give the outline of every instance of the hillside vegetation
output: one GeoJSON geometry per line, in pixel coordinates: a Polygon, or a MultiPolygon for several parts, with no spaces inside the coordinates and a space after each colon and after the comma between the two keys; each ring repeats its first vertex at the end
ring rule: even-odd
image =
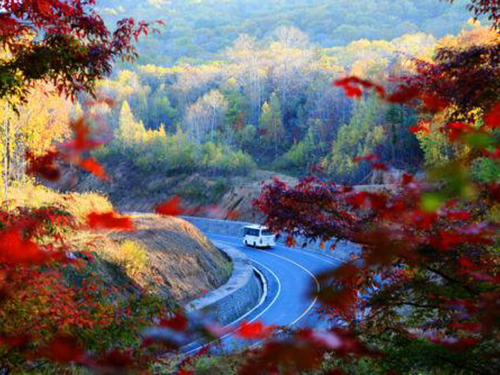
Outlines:
{"type": "MultiPolygon", "coordinates": [[[[66,232],[64,235],[71,251],[78,254],[83,252],[93,254],[95,261],[90,267],[111,287],[118,288],[118,293],[124,297],[144,292],[160,297],[167,305],[173,306],[178,303],[185,303],[222,285],[230,276],[231,264],[211,243],[206,237],[188,222],[178,218],[144,214],[132,216],[136,230],[131,232],[82,230],[66,232]]],[[[96,193],[77,193],[61,194],[46,188],[34,185],[24,185],[10,189],[10,207],[13,211],[18,207],[24,209],[31,208],[56,207],[74,217],[79,225],[83,225],[88,214],[92,212],[106,212],[114,208],[107,198],[96,193]]]]}
{"type": "MultiPolygon", "coordinates": [[[[398,85],[389,78],[415,74],[422,65],[433,60],[437,48],[472,47],[481,43],[494,43],[498,34],[472,20],[460,34],[439,39],[423,33],[409,34],[390,40],[358,40],[343,47],[323,48],[312,42],[306,33],[294,27],[282,27],[276,30],[271,39],[259,40],[243,34],[217,59],[198,64],[182,63],[169,67],[149,64],[119,71],[114,77],[98,83],[99,92],[113,99],[114,105],[86,106],[89,98],[81,97],[79,110],[101,119],[94,122],[106,145],[92,154],[112,172],[115,192],[121,185],[125,192],[134,189],[138,201],[145,199],[144,194],[159,196],[183,193],[204,202],[216,202],[227,190],[227,177],[243,176],[250,177],[258,170],[268,170],[297,177],[307,174],[313,169],[335,182],[346,184],[369,184],[375,177],[370,162],[354,162],[357,156],[375,154],[388,168],[413,173],[421,171],[425,165],[442,163],[461,150],[447,145],[442,135],[429,133],[426,129],[443,127],[443,119],[439,116],[422,118],[415,108],[382,101],[373,93],[368,93],[357,101],[345,96],[340,88],[332,84],[334,80],[351,74],[376,82],[387,82],[387,91],[398,85]],[[193,175],[193,180],[210,179],[214,184],[196,183],[189,186],[182,183],[185,175],[193,175]]],[[[478,178],[491,179],[491,165],[478,165],[475,173],[478,178]]]]}
{"type": "Polygon", "coordinates": [[[224,1],[216,0],[150,0],[146,1],[118,0],[103,0],[98,3],[100,13],[110,23],[128,14],[133,14],[140,19],[163,19],[167,24],[161,28],[161,35],[153,35],[142,40],[139,46],[140,63],[153,63],[163,65],[172,65],[180,61],[200,61],[216,57],[234,42],[240,34],[247,34],[258,39],[270,39],[274,30],[281,26],[295,26],[311,36],[312,41],[323,47],[342,46],[359,39],[378,40],[382,39],[389,40],[410,33],[424,32],[439,38],[449,34],[457,34],[469,16],[465,9],[466,1],[458,0],[452,5],[445,1],[421,0],[398,0],[397,2],[386,0],[231,0],[224,1]]]}

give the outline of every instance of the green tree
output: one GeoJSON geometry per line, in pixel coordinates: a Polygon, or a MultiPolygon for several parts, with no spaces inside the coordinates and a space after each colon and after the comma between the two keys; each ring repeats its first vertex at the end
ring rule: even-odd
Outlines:
{"type": "Polygon", "coordinates": [[[423,158],[423,153],[417,138],[409,129],[413,127],[417,126],[417,118],[414,110],[410,108],[406,108],[401,106],[390,105],[386,113],[386,122],[384,130],[387,134],[387,138],[380,156],[386,161],[390,162],[391,165],[397,168],[407,170],[414,170],[422,166],[423,158]]]}
{"type": "Polygon", "coordinates": [[[367,99],[361,100],[355,104],[354,111],[349,124],[342,126],[339,130],[336,138],[333,142],[330,155],[324,160],[324,165],[329,173],[336,179],[342,182],[357,183],[363,182],[370,172],[370,169],[362,163],[355,163],[354,158],[358,156],[373,154],[378,146],[383,142],[385,137],[384,130],[381,124],[383,123],[384,105],[376,97],[372,96],[367,99]]]}
{"type": "Polygon", "coordinates": [[[286,171],[289,171],[296,174],[307,173],[309,168],[313,165],[318,162],[318,149],[320,146],[315,138],[313,129],[311,126],[305,136],[301,141],[294,144],[277,162],[277,167],[286,171]]]}
{"type": "Polygon", "coordinates": [[[278,156],[279,145],[283,143],[283,139],[285,135],[285,130],[282,121],[281,106],[277,96],[274,92],[267,103],[266,101],[262,108],[259,123],[260,130],[263,135],[263,143],[268,151],[274,149],[274,158],[278,156]]]}
{"type": "Polygon", "coordinates": [[[178,112],[176,108],[173,107],[169,98],[164,91],[160,90],[160,91],[155,92],[151,100],[151,107],[149,111],[148,128],[154,129],[158,129],[161,124],[165,124],[168,128],[172,128],[178,116],[178,112]]]}
{"type": "Polygon", "coordinates": [[[225,115],[226,119],[226,123],[230,125],[235,131],[239,131],[244,127],[246,120],[248,109],[248,102],[243,94],[241,89],[234,78],[230,78],[226,83],[226,87],[223,92],[224,95],[227,100],[228,104],[227,109],[225,115]]]}

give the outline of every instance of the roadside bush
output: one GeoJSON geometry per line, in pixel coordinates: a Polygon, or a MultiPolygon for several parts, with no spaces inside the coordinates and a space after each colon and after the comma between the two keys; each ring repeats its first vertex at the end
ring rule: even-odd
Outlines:
{"type": "Polygon", "coordinates": [[[144,247],[140,244],[131,240],[126,240],[121,243],[119,248],[119,252],[115,254],[116,262],[122,266],[126,272],[129,277],[133,277],[139,274],[144,272],[147,268],[148,257],[147,252],[144,247]]]}
{"type": "Polygon", "coordinates": [[[226,146],[208,142],[202,146],[201,155],[199,165],[200,168],[209,170],[215,173],[230,174],[247,174],[252,172],[256,167],[256,165],[252,158],[247,154],[240,150],[234,151],[226,146]]]}
{"type": "Polygon", "coordinates": [[[80,193],[76,192],[66,193],[60,193],[42,185],[39,185],[30,180],[16,183],[8,189],[9,203],[9,208],[13,209],[17,207],[36,208],[55,206],[66,211],[74,217],[78,224],[82,224],[85,220],[88,214],[92,212],[104,212],[112,210],[113,206],[106,196],[96,192],[88,192],[80,193]]]}

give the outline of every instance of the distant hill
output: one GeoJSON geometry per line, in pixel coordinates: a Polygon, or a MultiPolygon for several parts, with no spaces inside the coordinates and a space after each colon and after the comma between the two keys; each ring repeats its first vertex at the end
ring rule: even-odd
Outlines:
{"type": "Polygon", "coordinates": [[[146,20],[163,19],[167,25],[162,28],[162,34],[143,38],[140,45],[141,63],[151,62],[170,65],[181,59],[213,59],[216,55],[227,47],[241,34],[245,33],[260,39],[270,37],[276,28],[284,25],[295,26],[307,33],[312,41],[324,47],[343,45],[360,38],[389,40],[407,33],[424,32],[439,37],[449,34],[457,34],[471,15],[466,9],[464,0],[459,0],[451,4],[443,0],[246,0],[100,0],[97,7],[106,22],[113,23],[120,18],[129,17],[146,20]]]}

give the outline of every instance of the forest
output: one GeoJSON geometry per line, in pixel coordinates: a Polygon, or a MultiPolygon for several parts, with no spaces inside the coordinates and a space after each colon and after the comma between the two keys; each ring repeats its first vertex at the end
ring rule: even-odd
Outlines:
{"type": "MultiPolygon", "coordinates": [[[[478,23],[471,22],[459,35],[439,39],[423,33],[407,34],[389,41],[361,39],[334,49],[322,48],[312,42],[304,32],[294,27],[281,27],[275,30],[272,41],[257,40],[247,35],[241,35],[219,59],[196,65],[181,63],[168,68],[150,64],[119,71],[111,78],[98,83],[99,92],[115,99],[114,106],[102,108],[101,115],[114,140],[95,154],[98,159],[107,164],[128,158],[141,174],[152,170],[170,175],[195,170],[217,176],[245,175],[257,168],[276,171],[297,176],[307,174],[314,166],[323,169],[325,175],[339,183],[360,184],[381,183],[380,173],[373,173],[369,163],[354,163],[354,156],[376,154],[391,170],[417,172],[427,163],[440,163],[457,150],[447,150],[442,140],[429,138],[422,132],[410,133],[405,129],[416,128],[420,119],[414,109],[383,103],[373,95],[357,101],[347,97],[331,82],[340,77],[353,75],[378,82],[388,81],[392,77],[413,74],[416,60],[431,61],[436,48],[456,45],[471,46],[496,39],[496,33],[478,23]]],[[[439,118],[434,118],[429,126],[437,128],[443,125],[439,118]]],[[[480,176],[488,179],[487,167],[477,169],[480,176]]]]}
{"type": "Polygon", "coordinates": [[[239,38],[242,33],[259,40],[270,40],[278,27],[297,27],[311,38],[311,42],[325,48],[344,46],[359,39],[378,40],[391,40],[403,35],[422,32],[439,38],[459,33],[471,15],[464,10],[467,2],[463,0],[456,1],[452,4],[445,1],[422,0],[400,0],[396,2],[384,0],[271,0],[267,1],[247,0],[160,0],[134,1],[104,0],[98,2],[97,7],[104,20],[110,24],[121,18],[126,14],[133,14],[139,19],[151,20],[160,18],[166,22],[165,27],[159,27],[161,34],[155,34],[142,38],[138,45],[139,55],[138,63],[143,64],[151,63],[162,66],[172,66],[180,62],[197,62],[216,59],[239,38]]]}
{"type": "Polygon", "coordinates": [[[5,0],[0,7],[0,374],[223,374],[236,375],[475,374],[497,375],[500,369],[500,0],[347,1],[341,0],[192,0],[105,1],[85,0],[5,0]],[[259,192],[254,200],[250,189],[240,191],[260,214],[266,231],[278,239],[274,249],[249,249],[235,236],[250,279],[255,275],[250,256],[274,258],[269,267],[296,264],[307,281],[285,267],[280,276],[293,278],[290,286],[260,282],[256,297],[272,305],[283,290],[284,310],[296,310],[299,317],[284,325],[241,317],[229,325],[191,311],[192,302],[212,298],[212,291],[228,285],[236,264],[209,240],[210,236],[185,220],[187,215],[214,218],[223,225],[241,226],[242,211],[221,204],[227,192],[226,181],[242,181],[259,192]],[[110,186],[132,204],[149,197],[146,212],[117,205],[102,186],[110,186]],[[223,352],[227,336],[243,345],[223,352]],[[188,351],[186,347],[201,339],[209,343],[188,351]],[[202,198],[194,205],[183,194],[202,198]],[[301,254],[308,254],[307,263],[299,264],[301,254]],[[320,267],[312,259],[328,259],[320,267]],[[353,249],[340,258],[341,249],[353,249]]]}

